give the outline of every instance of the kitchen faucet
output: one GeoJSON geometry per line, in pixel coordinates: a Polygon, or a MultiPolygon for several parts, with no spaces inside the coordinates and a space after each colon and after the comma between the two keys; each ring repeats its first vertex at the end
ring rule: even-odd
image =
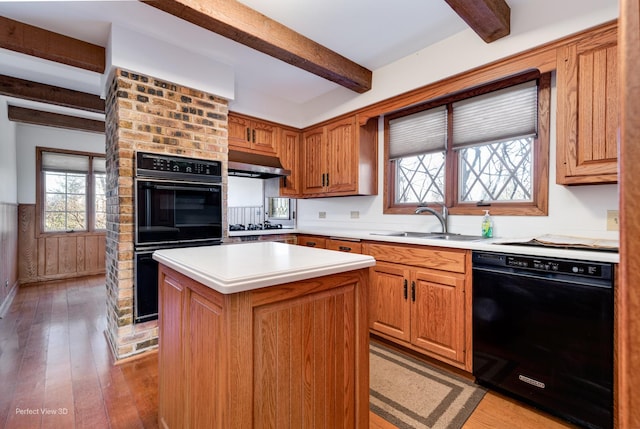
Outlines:
{"type": "Polygon", "coordinates": [[[423,206],[416,209],[415,213],[418,214],[425,212],[425,211],[430,213],[437,217],[442,227],[442,232],[446,234],[448,232],[447,227],[447,222],[448,212],[447,208],[443,203],[442,208],[442,213],[440,213],[434,209],[429,207],[423,206]]]}

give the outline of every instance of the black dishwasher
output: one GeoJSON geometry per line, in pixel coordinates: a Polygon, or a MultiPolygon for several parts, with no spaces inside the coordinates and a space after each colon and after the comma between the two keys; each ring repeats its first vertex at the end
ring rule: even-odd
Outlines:
{"type": "Polygon", "coordinates": [[[472,257],[473,265],[473,373],[478,383],[514,397],[541,409],[587,428],[612,428],[613,422],[613,264],[487,252],[474,252],[472,257]]]}

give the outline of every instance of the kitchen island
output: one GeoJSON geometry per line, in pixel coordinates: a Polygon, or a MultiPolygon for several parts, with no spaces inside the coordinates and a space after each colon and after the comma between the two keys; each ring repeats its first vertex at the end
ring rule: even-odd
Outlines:
{"type": "Polygon", "coordinates": [[[271,242],[259,242],[205,247],[159,250],[153,256],[159,263],[159,423],[162,428],[295,428],[301,427],[368,428],[369,394],[367,295],[366,288],[368,268],[376,263],[373,257],[271,242]]]}

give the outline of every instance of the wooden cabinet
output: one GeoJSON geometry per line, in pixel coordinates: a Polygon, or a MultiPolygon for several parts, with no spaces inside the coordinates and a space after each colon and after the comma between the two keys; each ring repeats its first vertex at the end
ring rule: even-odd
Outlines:
{"type": "Polygon", "coordinates": [[[471,339],[471,284],[470,251],[464,250],[366,243],[363,247],[363,253],[371,255],[378,261],[375,267],[370,268],[369,299],[369,327],[373,333],[419,352],[470,372],[472,368],[471,339]]]}
{"type": "Polygon", "coordinates": [[[304,235],[298,235],[297,240],[297,244],[303,246],[321,248],[326,248],[326,238],[318,236],[304,235]]]}
{"type": "Polygon", "coordinates": [[[618,99],[617,33],[615,25],[610,25],[597,32],[592,32],[578,41],[558,48],[557,68],[557,183],[567,185],[578,184],[617,183],[617,163],[618,99]]]}
{"type": "Polygon", "coordinates": [[[276,428],[291,429],[313,427],[369,429],[369,403],[368,331],[366,325],[366,289],[368,269],[358,270],[231,294],[221,294],[161,264],[159,274],[159,423],[161,428],[210,429],[276,428]]]}
{"type": "Polygon", "coordinates": [[[303,133],[301,166],[303,171],[302,178],[302,193],[306,196],[373,195],[377,193],[377,119],[373,118],[363,126],[358,125],[357,116],[354,115],[307,129],[303,133]]]}
{"type": "Polygon", "coordinates": [[[265,121],[231,112],[228,115],[228,137],[229,147],[233,149],[253,151],[269,154],[275,154],[277,150],[277,145],[280,135],[280,127],[275,124],[265,121]]]}
{"type": "Polygon", "coordinates": [[[293,197],[297,197],[301,195],[301,190],[300,186],[301,182],[300,159],[300,139],[301,133],[295,130],[283,128],[281,134],[278,147],[278,156],[284,168],[291,171],[291,175],[281,179],[280,192],[280,196],[293,197]]]}
{"type": "Polygon", "coordinates": [[[330,238],[331,239],[326,239],[325,246],[326,249],[334,250],[349,253],[362,253],[362,245],[360,241],[345,240],[330,238]]]}

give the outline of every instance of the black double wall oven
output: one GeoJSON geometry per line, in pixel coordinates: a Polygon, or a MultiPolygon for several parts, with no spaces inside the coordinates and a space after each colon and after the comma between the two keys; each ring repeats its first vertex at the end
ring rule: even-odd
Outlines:
{"type": "Polygon", "coordinates": [[[135,247],[134,322],[139,323],[156,319],[158,315],[158,263],[151,258],[155,250],[169,248],[214,245],[220,244],[222,239],[222,167],[220,161],[203,160],[160,154],[137,152],[136,157],[135,194],[135,247]]]}

